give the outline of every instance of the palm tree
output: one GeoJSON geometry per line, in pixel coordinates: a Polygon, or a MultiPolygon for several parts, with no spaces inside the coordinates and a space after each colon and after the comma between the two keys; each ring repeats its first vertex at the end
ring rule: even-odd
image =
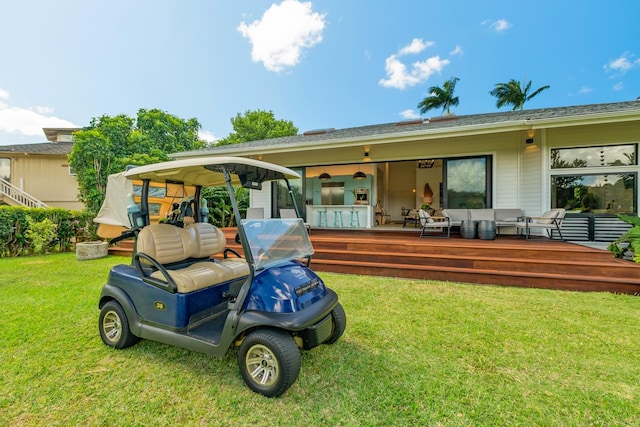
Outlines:
{"type": "Polygon", "coordinates": [[[453,96],[456,84],[459,78],[453,76],[452,78],[444,82],[442,87],[435,86],[428,88],[430,95],[422,100],[418,105],[419,111],[423,114],[432,109],[442,108],[443,112],[450,115],[450,107],[459,105],[459,98],[453,96]]]}
{"type": "Polygon", "coordinates": [[[505,105],[512,105],[514,110],[523,110],[524,103],[528,101],[551,86],[547,85],[541,87],[529,95],[529,91],[531,87],[532,82],[529,80],[523,90],[521,83],[515,79],[511,79],[508,83],[498,83],[493,90],[488,93],[497,98],[496,107],[500,108],[505,105]]]}

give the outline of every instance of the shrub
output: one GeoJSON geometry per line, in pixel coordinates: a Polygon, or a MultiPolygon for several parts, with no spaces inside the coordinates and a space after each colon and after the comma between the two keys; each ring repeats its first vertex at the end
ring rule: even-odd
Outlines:
{"type": "Polygon", "coordinates": [[[25,255],[35,253],[58,251],[64,252],[72,250],[74,246],[74,240],[94,240],[96,236],[96,227],[93,221],[93,215],[86,211],[72,211],[60,208],[31,208],[11,206],[0,206],[0,257],[25,255]],[[30,231],[31,227],[29,217],[33,224],[47,223],[47,219],[54,227],[55,232],[53,238],[44,243],[45,247],[35,250],[33,237],[39,245],[42,231],[41,227],[47,228],[43,225],[35,226],[39,229],[30,231]]]}
{"type": "Polygon", "coordinates": [[[28,228],[26,232],[26,236],[31,245],[32,251],[36,254],[44,254],[49,245],[56,237],[56,231],[57,227],[50,219],[46,218],[41,221],[37,222],[27,215],[28,228]]]}

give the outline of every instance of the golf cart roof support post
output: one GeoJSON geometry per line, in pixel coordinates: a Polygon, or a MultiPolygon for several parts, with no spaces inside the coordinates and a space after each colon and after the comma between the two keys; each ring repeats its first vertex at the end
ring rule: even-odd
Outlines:
{"type": "Polygon", "coordinates": [[[141,191],[141,213],[143,217],[144,226],[150,225],[149,206],[148,201],[149,197],[149,193],[150,179],[144,179],[141,191]]]}
{"type": "Polygon", "coordinates": [[[241,218],[236,197],[229,172],[225,166],[221,164],[221,170],[222,170],[236,220],[238,233],[245,257],[250,267],[250,273],[247,279],[241,288],[232,306],[232,309],[239,313],[243,306],[254,276],[255,265],[251,251],[248,242],[244,228],[240,225],[241,218]]]}
{"type": "Polygon", "coordinates": [[[301,214],[297,205],[297,203],[294,196],[294,190],[293,186],[289,182],[288,178],[284,177],[283,178],[285,182],[295,210],[297,218],[301,218],[301,214]]]}
{"type": "Polygon", "coordinates": [[[201,209],[201,193],[202,187],[200,186],[196,186],[195,188],[195,192],[193,202],[194,202],[193,211],[194,209],[193,215],[196,222],[202,222],[202,217],[200,207],[201,209]]]}
{"type": "MultiPolygon", "coordinates": [[[[221,165],[221,169],[223,173],[227,189],[232,206],[237,225],[239,226],[241,218],[239,210],[237,201],[235,197],[235,192],[232,184],[231,177],[225,165],[221,165]]],[[[246,254],[246,249],[244,246],[244,240],[243,243],[243,251],[244,249],[246,254]]],[[[237,228],[240,229],[240,227],[237,228]]]]}

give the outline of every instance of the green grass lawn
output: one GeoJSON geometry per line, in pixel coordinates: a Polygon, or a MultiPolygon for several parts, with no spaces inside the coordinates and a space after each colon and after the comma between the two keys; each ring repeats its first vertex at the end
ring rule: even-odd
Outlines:
{"type": "Polygon", "coordinates": [[[640,298],[626,295],[567,292],[404,280],[375,277],[321,274],[328,286],[337,291],[348,316],[348,327],[342,339],[333,346],[323,346],[303,353],[301,374],[291,389],[278,399],[267,399],[247,389],[240,376],[232,350],[222,359],[143,340],[132,348],[119,351],[104,347],[97,330],[99,292],[111,266],[129,259],[111,257],[80,262],[73,253],[0,260],[0,425],[92,425],[159,426],[163,425],[262,426],[640,426],[640,339],[640,298]]]}

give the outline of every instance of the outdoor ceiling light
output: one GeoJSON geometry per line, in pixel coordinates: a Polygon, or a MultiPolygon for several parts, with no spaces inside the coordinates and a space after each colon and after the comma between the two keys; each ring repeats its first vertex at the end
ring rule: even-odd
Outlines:
{"type": "Polygon", "coordinates": [[[324,172],[319,175],[318,179],[323,180],[330,180],[332,178],[331,175],[325,172],[324,172]]]}
{"type": "Polygon", "coordinates": [[[427,168],[431,168],[433,167],[435,163],[435,159],[428,159],[424,160],[419,160],[418,163],[418,168],[422,169],[427,168]]]}
{"type": "Polygon", "coordinates": [[[366,179],[366,174],[361,171],[357,171],[359,172],[353,173],[355,174],[351,177],[355,180],[362,180],[366,179]]]}

